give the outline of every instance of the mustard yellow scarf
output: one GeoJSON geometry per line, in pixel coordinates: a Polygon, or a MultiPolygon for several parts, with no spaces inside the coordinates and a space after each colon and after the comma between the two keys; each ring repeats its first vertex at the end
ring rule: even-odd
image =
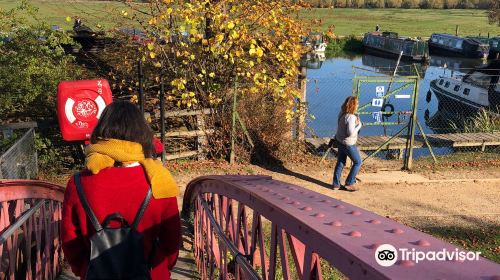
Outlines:
{"type": "Polygon", "coordinates": [[[88,145],[85,151],[86,157],[86,168],[96,175],[102,169],[114,166],[115,162],[120,162],[124,164],[139,162],[144,168],[147,176],[151,184],[153,197],[157,199],[163,198],[176,197],[179,193],[179,189],[169,171],[164,167],[160,161],[149,158],[145,158],[143,152],[142,145],[138,143],[115,139],[101,140],[94,144],[88,145]]]}

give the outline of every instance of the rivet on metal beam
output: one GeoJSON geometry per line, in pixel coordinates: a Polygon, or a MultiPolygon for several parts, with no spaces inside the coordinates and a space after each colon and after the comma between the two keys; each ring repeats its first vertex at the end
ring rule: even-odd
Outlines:
{"type": "Polygon", "coordinates": [[[312,215],[310,215],[317,218],[321,218],[325,217],[325,214],[321,213],[317,213],[312,215]]]}
{"type": "Polygon", "coordinates": [[[347,214],[350,214],[356,216],[357,216],[361,215],[361,212],[357,211],[352,211],[347,214]]]}
{"type": "Polygon", "coordinates": [[[390,230],[388,232],[396,234],[400,234],[404,233],[404,231],[398,228],[390,230]]]}
{"type": "Polygon", "coordinates": [[[338,205],[332,206],[335,208],[341,209],[346,207],[340,204],[338,205]]]}
{"type": "Polygon", "coordinates": [[[408,260],[401,260],[397,262],[397,264],[402,266],[409,267],[413,266],[416,264],[412,261],[408,260]]]}
{"type": "Polygon", "coordinates": [[[342,224],[340,221],[331,221],[333,222],[326,223],[326,225],[339,227],[343,225],[342,224]]]}
{"type": "Polygon", "coordinates": [[[380,220],[372,219],[374,220],[367,221],[367,223],[376,224],[381,224],[381,221],[380,220]]]}
{"type": "Polygon", "coordinates": [[[300,208],[300,210],[306,211],[310,211],[313,209],[311,207],[305,206],[307,207],[300,208]]]}
{"type": "Polygon", "coordinates": [[[430,242],[429,242],[426,240],[422,240],[424,239],[413,242],[413,244],[420,246],[426,247],[430,246],[430,242]]]}
{"type": "Polygon", "coordinates": [[[370,249],[375,250],[382,244],[376,243],[373,244],[364,246],[364,247],[370,249]]]}
{"type": "Polygon", "coordinates": [[[348,233],[349,236],[354,237],[361,237],[361,232],[357,231],[350,231],[352,232],[348,233]]]}

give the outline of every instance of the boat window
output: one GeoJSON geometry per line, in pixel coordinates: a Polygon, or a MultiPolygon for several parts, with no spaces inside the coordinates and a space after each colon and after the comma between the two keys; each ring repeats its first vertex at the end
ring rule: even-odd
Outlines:
{"type": "Polygon", "coordinates": [[[484,88],[488,88],[490,84],[491,77],[485,73],[479,72],[476,71],[467,76],[468,77],[464,79],[465,82],[470,83],[476,86],[484,88]]]}
{"type": "Polygon", "coordinates": [[[464,88],[463,94],[465,95],[469,95],[470,91],[470,89],[468,88],[464,88]]]}
{"type": "Polygon", "coordinates": [[[442,78],[439,82],[439,85],[441,85],[445,82],[444,81],[442,78]]]}
{"type": "Polygon", "coordinates": [[[438,41],[439,40],[435,37],[434,36],[431,40],[433,41],[431,42],[435,42],[434,43],[438,41]]]}
{"type": "Polygon", "coordinates": [[[448,80],[445,84],[445,86],[447,89],[450,85],[450,83],[448,80]]]}
{"type": "Polygon", "coordinates": [[[462,47],[463,40],[458,40],[456,43],[455,47],[461,49],[462,47]]]}
{"type": "Polygon", "coordinates": [[[459,91],[460,87],[460,85],[455,85],[454,90],[455,91],[459,91]]]}

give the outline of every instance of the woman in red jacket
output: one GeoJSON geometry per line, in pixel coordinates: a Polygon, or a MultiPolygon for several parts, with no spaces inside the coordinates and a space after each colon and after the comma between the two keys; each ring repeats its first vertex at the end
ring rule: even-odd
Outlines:
{"type": "MultiPolygon", "coordinates": [[[[91,144],[86,149],[86,169],[80,173],[82,189],[98,221],[102,224],[107,216],[113,213],[118,213],[131,225],[150,187],[152,191],[152,196],[137,227],[137,232],[143,235],[145,259],[151,260],[151,279],[170,279],[170,272],[177,260],[181,238],[180,220],[176,196],[179,194],[179,190],[168,170],[158,161],[152,159],[154,147],[152,142],[153,134],[140,112],[134,105],[128,102],[117,101],[109,105],[103,112],[100,119],[91,136],[91,144]]],[[[68,183],[63,204],[62,230],[62,244],[65,257],[75,274],[85,280],[90,257],[90,239],[96,232],[83,207],[76,188],[73,176],[68,183]]],[[[110,227],[118,225],[111,222],[110,227]]]]}

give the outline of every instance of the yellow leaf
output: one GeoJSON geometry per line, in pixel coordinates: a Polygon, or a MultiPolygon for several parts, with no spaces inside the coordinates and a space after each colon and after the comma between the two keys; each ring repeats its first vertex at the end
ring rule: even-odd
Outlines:
{"type": "Polygon", "coordinates": [[[195,55],[191,54],[193,55],[190,55],[190,59],[193,60],[195,60],[195,55]]]}
{"type": "Polygon", "coordinates": [[[150,52],[149,55],[151,59],[153,59],[157,56],[156,55],[154,52],[150,52]]]}
{"type": "Polygon", "coordinates": [[[227,24],[227,28],[229,29],[233,29],[235,26],[234,22],[232,21],[231,21],[227,24]]]}
{"type": "Polygon", "coordinates": [[[218,34],[217,36],[216,34],[216,39],[218,42],[222,42],[224,38],[224,34],[218,34]]]}
{"type": "Polygon", "coordinates": [[[262,57],[263,56],[263,52],[262,48],[258,47],[260,48],[257,48],[256,53],[258,57],[262,57]]]}
{"type": "Polygon", "coordinates": [[[215,73],[213,72],[212,71],[209,75],[209,77],[214,78],[215,77],[215,73]]]}
{"type": "Polygon", "coordinates": [[[154,62],[154,66],[158,68],[161,68],[161,63],[160,62],[156,62],[155,64],[154,62]]]}
{"type": "Polygon", "coordinates": [[[67,22],[71,22],[71,17],[69,16],[67,16],[66,19],[67,22]]]}
{"type": "Polygon", "coordinates": [[[154,49],[154,44],[152,43],[148,43],[147,46],[148,50],[150,50],[150,51],[154,49]]]}
{"type": "Polygon", "coordinates": [[[251,56],[255,55],[256,51],[255,48],[251,48],[249,51],[249,53],[251,56]]]}

